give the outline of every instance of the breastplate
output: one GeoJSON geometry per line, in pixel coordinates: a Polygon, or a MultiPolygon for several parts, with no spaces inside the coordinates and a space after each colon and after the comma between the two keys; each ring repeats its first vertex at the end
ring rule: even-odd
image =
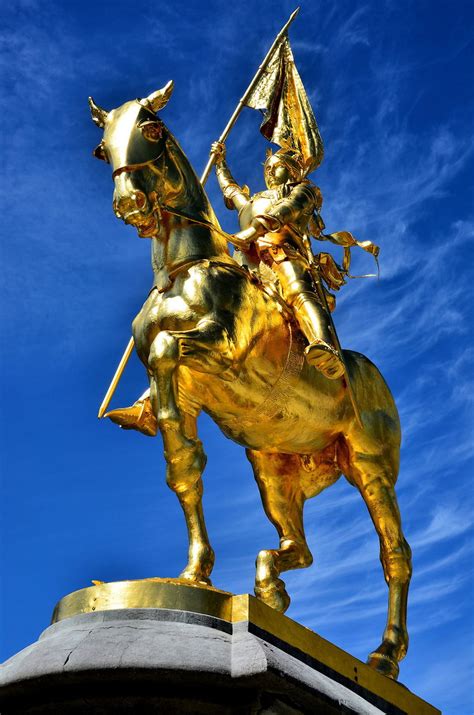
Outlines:
{"type": "Polygon", "coordinates": [[[251,224],[252,220],[255,216],[265,214],[277,203],[278,199],[277,193],[270,190],[255,194],[241,210],[239,214],[239,221],[241,229],[247,229],[251,224]]]}

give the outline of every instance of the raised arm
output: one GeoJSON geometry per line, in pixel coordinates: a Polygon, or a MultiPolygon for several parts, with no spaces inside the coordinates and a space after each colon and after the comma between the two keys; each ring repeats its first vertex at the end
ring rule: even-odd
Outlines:
{"type": "Polygon", "coordinates": [[[218,142],[214,142],[210,151],[216,155],[215,166],[216,164],[216,174],[219,185],[223,193],[225,205],[230,209],[236,209],[239,211],[248,203],[250,195],[247,186],[241,187],[235,180],[230,171],[225,159],[226,153],[225,144],[218,142]]]}

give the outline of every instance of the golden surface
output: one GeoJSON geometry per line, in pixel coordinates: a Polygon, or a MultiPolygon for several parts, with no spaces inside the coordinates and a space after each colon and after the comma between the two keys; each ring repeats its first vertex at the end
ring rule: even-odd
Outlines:
{"type": "Polygon", "coordinates": [[[270,141],[282,147],[290,145],[297,149],[308,169],[314,170],[323,160],[323,144],[312,108],[295,64],[288,37],[285,36],[268,59],[268,63],[263,74],[246,101],[246,105],[263,112],[264,118],[259,131],[270,141]],[[278,97],[278,107],[274,99],[278,97]]]}
{"type": "Polygon", "coordinates": [[[102,583],[76,591],[62,598],[55,607],[51,622],[55,623],[70,617],[86,613],[128,608],[157,608],[174,609],[204,614],[232,621],[232,594],[212,587],[195,584],[177,579],[151,578],[142,580],[102,583]]]}
{"type": "MultiPolygon", "coordinates": [[[[394,679],[407,649],[406,609],[412,555],[403,534],[394,487],[399,469],[400,427],[395,402],[380,372],[364,355],[344,350],[344,377],[334,372],[334,353],[339,360],[330,327],[329,314],[317,295],[298,239],[310,233],[310,226],[324,226],[319,216],[320,192],[304,175],[309,164],[287,149],[267,159],[265,170],[268,191],[258,194],[259,210],[253,211],[249,191],[217,168],[227,205],[245,209],[241,234],[244,251],[239,263],[229,254],[228,243],[202,186],[173,135],[154,112],[164,107],[172,92],[172,82],[162,89],[107,112],[90,100],[93,121],[105,131],[94,155],[112,164],[115,214],[151,241],[154,285],[133,324],[133,342],[150,381],[150,393],[133,407],[108,413],[121,425],[151,434],[161,433],[167,465],[166,481],[177,495],[184,512],[189,538],[188,563],[180,577],[192,583],[209,583],[215,557],[207,534],[202,505],[202,473],[207,459],[197,433],[197,415],[206,411],[227,436],[247,449],[266,513],[279,534],[279,547],[260,550],[257,559],[255,593],[265,604],[284,612],[290,600],[280,575],[283,571],[309,566],[312,561],[303,526],[303,504],[344,475],[360,492],[379,536],[381,561],[389,589],[387,622],[380,645],[369,657],[370,666],[394,679]],[[319,346],[320,362],[310,351],[319,346]]],[[[351,245],[348,232],[342,232],[343,239],[351,245]]],[[[214,146],[213,155],[218,160],[218,147],[214,146]]]]}
{"type": "Polygon", "coordinates": [[[74,592],[61,599],[54,610],[52,623],[85,613],[125,608],[159,608],[179,610],[203,614],[219,618],[231,623],[246,621],[314,659],[391,703],[410,715],[437,715],[439,711],[400,685],[380,675],[371,668],[310,630],[264,604],[248,594],[236,595],[207,586],[185,583],[177,579],[157,579],[103,583],[74,592]]]}

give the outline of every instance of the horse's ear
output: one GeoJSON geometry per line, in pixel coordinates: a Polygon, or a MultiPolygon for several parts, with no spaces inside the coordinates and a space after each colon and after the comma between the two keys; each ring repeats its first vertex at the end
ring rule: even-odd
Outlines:
{"type": "Polygon", "coordinates": [[[165,86],[165,87],[152,93],[146,98],[140,102],[155,113],[162,109],[168,102],[171,96],[174,87],[174,83],[171,79],[165,86]]]}
{"type": "Polygon", "coordinates": [[[95,103],[92,97],[88,97],[88,101],[91,112],[93,122],[100,128],[104,128],[105,124],[108,114],[108,112],[97,105],[95,103]]]}

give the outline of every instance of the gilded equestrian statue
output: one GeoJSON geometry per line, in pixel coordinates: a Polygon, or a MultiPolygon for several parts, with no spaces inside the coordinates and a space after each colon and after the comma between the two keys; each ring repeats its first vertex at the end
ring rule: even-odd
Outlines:
{"type": "Polygon", "coordinates": [[[246,448],[266,513],[279,534],[279,547],[260,550],[256,563],[255,595],[268,605],[284,613],[290,600],[280,575],[283,571],[310,566],[312,560],[303,529],[303,503],[337,481],[341,474],[361,492],[379,537],[381,562],[389,590],[387,621],[380,646],[369,655],[368,664],[395,680],[408,645],[406,610],[412,555],[403,534],[394,487],[399,470],[400,422],[392,395],[378,369],[363,354],[344,350],[345,375],[328,376],[305,360],[306,341],[294,314],[277,295],[229,254],[228,243],[201,184],[173,135],[156,114],[169,101],[172,83],[143,99],[130,101],[108,112],[90,100],[93,121],[105,131],[94,154],[112,165],[114,184],[113,208],[118,218],[136,227],[139,236],[151,239],[154,286],[132,325],[135,348],[147,371],[150,387],[149,405],[164,443],[167,485],[176,492],[185,516],[189,538],[189,558],[181,578],[200,584],[209,584],[215,556],[208,539],[202,505],[202,473],[207,459],[197,433],[197,417],[202,410],[211,416],[225,435],[246,448]],[[363,425],[357,420],[346,386],[349,378],[363,425]]]}

